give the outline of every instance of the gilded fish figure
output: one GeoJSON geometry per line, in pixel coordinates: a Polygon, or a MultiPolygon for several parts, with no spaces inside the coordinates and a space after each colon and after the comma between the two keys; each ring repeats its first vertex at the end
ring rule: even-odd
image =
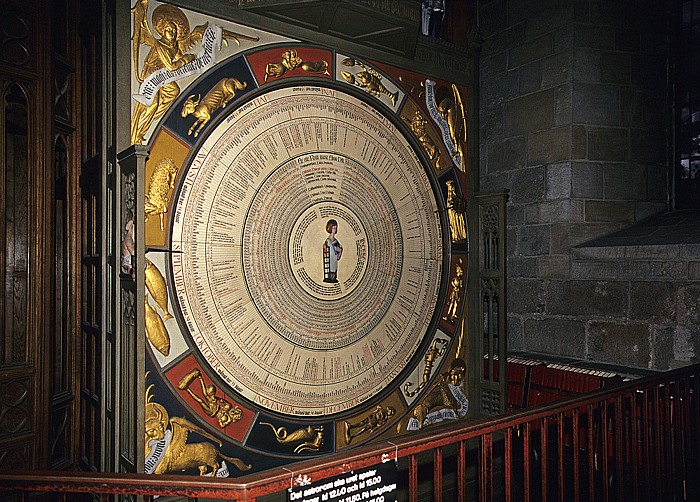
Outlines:
{"type": "Polygon", "coordinates": [[[159,270],[150,260],[146,259],[146,272],[145,274],[146,286],[150,295],[151,295],[158,306],[164,313],[163,321],[166,321],[174,316],[167,310],[168,302],[168,296],[166,283],[163,276],[159,270]]]}
{"type": "Polygon", "coordinates": [[[153,307],[149,304],[147,298],[145,301],[145,313],[146,335],[151,344],[161,353],[165,356],[169,355],[170,347],[170,340],[168,332],[160,316],[153,307]]]}

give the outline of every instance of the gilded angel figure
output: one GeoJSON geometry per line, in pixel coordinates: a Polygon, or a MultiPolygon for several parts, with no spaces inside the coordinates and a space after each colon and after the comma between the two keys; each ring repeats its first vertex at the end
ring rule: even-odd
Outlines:
{"type": "MultiPolygon", "coordinates": [[[[132,38],[133,64],[136,78],[140,84],[156,71],[163,69],[174,71],[194,60],[196,55],[188,51],[201,41],[209,23],[204,23],[191,29],[186,15],[178,7],[168,4],[157,5],[151,16],[152,32],[146,17],[148,0],[138,0],[132,9],[134,20],[134,32],[132,38]],[[142,45],[149,45],[150,49],[142,65],[139,70],[140,50],[142,45]]],[[[131,143],[141,144],[152,123],[161,117],[180,93],[180,88],[176,81],[168,81],[155,91],[151,105],[136,101],[131,122],[131,143]]],[[[258,37],[250,37],[222,29],[222,38],[224,43],[233,39],[240,46],[239,38],[258,41],[258,37]]]]}

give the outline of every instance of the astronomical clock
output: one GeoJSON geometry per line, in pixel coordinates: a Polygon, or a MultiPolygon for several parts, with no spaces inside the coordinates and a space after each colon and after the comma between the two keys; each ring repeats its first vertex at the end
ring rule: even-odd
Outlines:
{"type": "Polygon", "coordinates": [[[470,417],[466,371],[467,351],[465,317],[468,250],[465,204],[468,175],[466,125],[468,88],[334,48],[315,45],[153,1],[137,3],[133,10],[132,143],[149,145],[145,184],[147,386],[146,396],[146,472],[235,476],[451,423],[470,417]]]}

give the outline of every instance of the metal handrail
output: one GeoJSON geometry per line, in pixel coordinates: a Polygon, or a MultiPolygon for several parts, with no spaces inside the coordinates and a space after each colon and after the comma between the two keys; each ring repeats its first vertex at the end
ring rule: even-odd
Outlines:
{"type": "Polygon", "coordinates": [[[432,478],[425,481],[433,487],[432,500],[442,500],[442,451],[449,447],[457,450],[455,498],[466,501],[466,482],[475,482],[469,496],[479,500],[492,500],[496,491],[505,500],[699,500],[700,488],[696,473],[700,471],[700,364],[620,384],[614,388],[601,390],[505,415],[450,426],[360,447],[330,456],[300,462],[237,478],[207,478],[194,476],[93,473],[45,471],[15,471],[0,473],[0,490],[106,494],[164,495],[248,501],[310,482],[315,482],[385,462],[408,461],[407,499],[418,500],[420,454],[432,453],[432,478]],[[474,479],[467,479],[467,467],[477,469],[474,479]],[[495,454],[495,444],[503,445],[495,454]],[[477,456],[467,455],[468,449],[477,456]]]}

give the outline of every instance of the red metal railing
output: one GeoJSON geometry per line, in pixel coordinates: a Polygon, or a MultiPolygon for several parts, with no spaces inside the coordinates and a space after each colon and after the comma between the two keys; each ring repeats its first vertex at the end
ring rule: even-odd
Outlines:
{"type": "Polygon", "coordinates": [[[0,500],[13,489],[18,501],[33,491],[65,493],[63,500],[76,500],[76,493],[104,494],[103,500],[111,500],[114,494],[140,494],[151,500],[154,495],[183,496],[195,501],[199,498],[254,501],[267,494],[266,500],[284,500],[288,488],[311,481],[316,482],[384,462],[396,462],[398,471],[398,500],[519,501],[643,501],[700,500],[700,364],[638,380],[570,399],[486,420],[464,423],[387,442],[363,447],[338,455],[299,463],[234,479],[217,479],[186,476],[20,471],[0,473],[0,500]]]}

